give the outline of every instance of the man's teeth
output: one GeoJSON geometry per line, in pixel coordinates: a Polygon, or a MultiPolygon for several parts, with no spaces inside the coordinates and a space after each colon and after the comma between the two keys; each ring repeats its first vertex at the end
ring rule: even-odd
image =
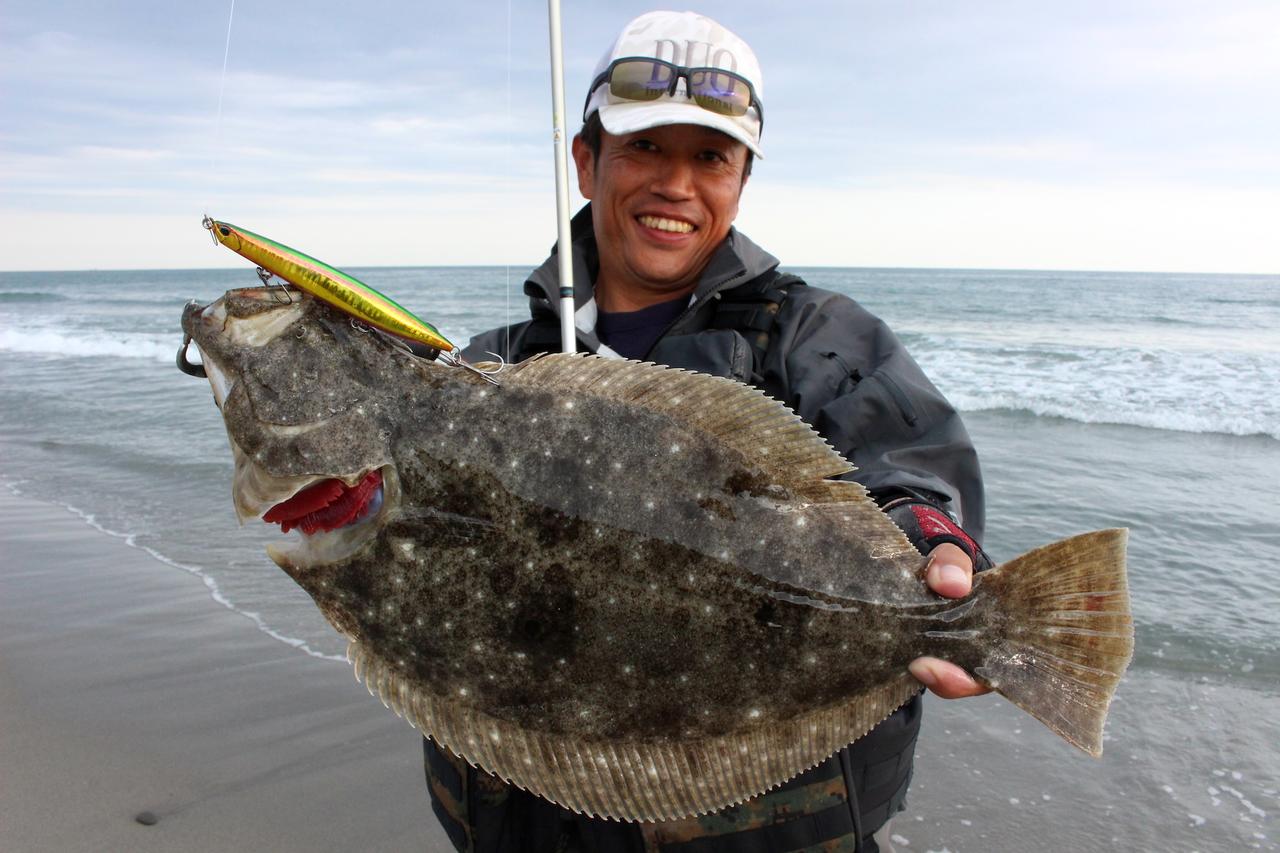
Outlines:
{"type": "Polygon", "coordinates": [[[692,224],[685,222],[647,215],[639,216],[639,220],[642,225],[659,230],[678,233],[691,233],[694,229],[692,224]]]}

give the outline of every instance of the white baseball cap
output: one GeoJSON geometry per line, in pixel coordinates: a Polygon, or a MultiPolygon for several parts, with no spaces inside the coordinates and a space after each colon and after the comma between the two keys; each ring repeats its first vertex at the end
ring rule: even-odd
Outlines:
{"type": "Polygon", "coordinates": [[[761,126],[762,74],[757,58],[746,42],[710,18],[691,12],[655,11],[639,16],[626,25],[614,43],[601,59],[592,75],[596,85],[589,94],[583,120],[598,110],[604,131],[617,135],[673,124],[697,124],[718,130],[744,143],[756,156],[763,157],[760,145],[761,126]],[[632,57],[658,59],[686,68],[713,67],[733,72],[748,81],[754,97],[743,116],[726,115],[701,106],[688,95],[689,78],[679,80],[674,95],[663,94],[655,100],[636,101],[615,96],[601,78],[616,60],[632,57]]]}

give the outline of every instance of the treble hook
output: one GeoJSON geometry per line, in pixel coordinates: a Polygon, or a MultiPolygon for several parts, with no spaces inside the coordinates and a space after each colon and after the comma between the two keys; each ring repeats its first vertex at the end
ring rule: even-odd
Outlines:
{"type": "Polygon", "coordinates": [[[256,268],[256,273],[262,283],[277,304],[293,304],[292,292],[287,282],[273,282],[273,274],[260,266],[256,268]],[[284,299],[279,298],[283,293],[284,299]]]}
{"type": "Polygon", "coordinates": [[[493,376],[506,366],[504,362],[492,370],[483,370],[471,364],[463,359],[458,349],[445,353],[441,353],[439,357],[449,366],[462,368],[477,375],[487,382],[497,387],[501,387],[501,383],[493,376]]]}

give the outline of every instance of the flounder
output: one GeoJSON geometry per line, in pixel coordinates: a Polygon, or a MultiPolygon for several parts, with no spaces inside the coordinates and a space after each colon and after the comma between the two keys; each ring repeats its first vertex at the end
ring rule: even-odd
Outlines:
{"type": "Polygon", "coordinates": [[[263,289],[245,289],[184,312],[183,328],[199,347],[236,458],[232,497],[238,515],[303,528],[299,542],[269,549],[272,559],[309,593],[331,624],[348,637],[356,672],[384,702],[446,748],[487,771],[574,811],[624,820],[678,819],[739,803],[795,776],[866,733],[921,689],[905,665],[924,653],[957,662],[1082,750],[1099,755],[1106,709],[1133,651],[1121,529],[1088,533],[1040,548],[980,575],[965,600],[942,600],[923,583],[924,559],[858,483],[837,479],[852,467],[784,405],[734,381],[638,363],[583,355],[548,355],[503,368],[498,388],[468,371],[418,358],[384,335],[353,327],[348,317],[301,293],[286,305],[263,289]]]}

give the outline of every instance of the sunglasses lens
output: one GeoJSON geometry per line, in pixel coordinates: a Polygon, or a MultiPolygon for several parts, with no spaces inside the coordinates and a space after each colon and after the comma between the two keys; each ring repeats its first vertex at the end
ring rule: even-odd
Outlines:
{"type": "Polygon", "coordinates": [[[610,91],[614,97],[636,101],[645,101],[656,100],[665,94],[669,89],[674,70],[665,63],[642,60],[630,60],[616,63],[610,77],[610,91]]]}
{"type": "Polygon", "coordinates": [[[751,91],[746,81],[730,73],[701,69],[689,72],[689,87],[692,98],[704,109],[724,115],[738,116],[745,115],[751,103],[751,91]]]}

